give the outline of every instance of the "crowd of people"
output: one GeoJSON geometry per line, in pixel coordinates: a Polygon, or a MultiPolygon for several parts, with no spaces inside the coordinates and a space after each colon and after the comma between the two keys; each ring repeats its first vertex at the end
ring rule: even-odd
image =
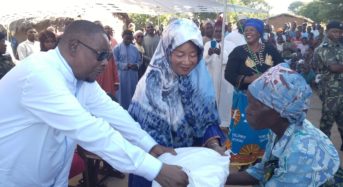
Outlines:
{"type": "Polygon", "coordinates": [[[80,20],[72,22],[60,37],[48,28],[38,34],[35,28],[29,27],[26,31],[27,39],[19,44],[15,50],[6,45],[6,35],[0,32],[0,99],[3,106],[0,110],[0,153],[15,147],[11,154],[5,155],[0,160],[0,186],[67,186],[69,173],[74,161],[75,147],[79,145],[103,158],[110,166],[122,172],[130,173],[128,186],[151,186],[151,181],[155,180],[163,186],[187,186],[188,177],[181,167],[161,163],[156,157],[164,153],[176,154],[173,148],[199,146],[204,146],[224,155],[227,148],[232,150],[231,162],[243,166],[243,171],[230,173],[226,184],[276,186],[318,186],[332,180],[340,165],[338,153],[329,138],[332,125],[336,122],[343,141],[343,26],[341,22],[331,20],[325,28],[315,22],[310,26],[303,22],[299,27],[296,22],[286,23],[283,28],[274,28],[261,20],[239,15],[235,29],[228,23],[222,32],[223,19],[219,16],[216,21],[208,20],[199,25],[188,19],[171,19],[162,33],[158,33],[150,21],[143,30],[137,30],[132,22],[122,33],[122,40],[119,44],[113,37],[113,29],[98,22],[80,20]],[[317,90],[323,104],[319,131],[306,118],[312,90],[317,90]]]}

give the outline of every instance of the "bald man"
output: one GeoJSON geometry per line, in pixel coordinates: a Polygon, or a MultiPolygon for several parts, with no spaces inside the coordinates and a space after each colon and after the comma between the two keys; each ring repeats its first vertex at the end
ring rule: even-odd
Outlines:
{"type": "Polygon", "coordinates": [[[33,186],[37,187],[56,186],[68,186],[68,175],[76,143],[103,158],[113,167],[123,172],[132,173],[142,176],[149,180],[156,180],[163,186],[185,186],[189,183],[187,176],[179,167],[163,164],[154,157],[166,152],[174,152],[174,150],[160,146],[144,131],[140,127],[121,106],[111,100],[95,81],[97,76],[103,71],[111,54],[108,38],[102,27],[88,21],[81,20],[71,23],[65,31],[57,48],[44,53],[33,54],[1,79],[0,84],[0,151],[1,155],[0,164],[0,186],[10,187],[15,186],[33,186]]]}

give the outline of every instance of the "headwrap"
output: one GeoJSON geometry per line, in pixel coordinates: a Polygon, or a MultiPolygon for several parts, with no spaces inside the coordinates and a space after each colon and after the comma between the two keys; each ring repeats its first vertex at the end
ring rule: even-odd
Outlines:
{"type": "Polygon", "coordinates": [[[138,30],[134,32],[133,36],[136,37],[138,33],[139,34],[143,34],[144,33],[140,30],[138,30]]]}
{"type": "Polygon", "coordinates": [[[261,38],[262,36],[263,38],[264,28],[264,22],[261,20],[253,18],[249,18],[251,19],[247,19],[244,26],[244,29],[248,26],[254,27],[259,33],[261,38]]]}
{"type": "Polygon", "coordinates": [[[282,117],[287,118],[290,123],[293,124],[301,125],[306,116],[306,112],[309,107],[309,99],[312,93],[311,89],[302,76],[289,68],[288,64],[284,63],[283,63],[271,68],[263,74],[257,79],[249,85],[248,89],[252,96],[264,104],[278,112],[282,117]]]}
{"type": "Polygon", "coordinates": [[[340,22],[335,20],[333,20],[329,22],[326,27],[327,30],[334,29],[334,28],[337,29],[343,30],[343,23],[340,22]]]}
{"type": "Polygon", "coordinates": [[[207,128],[212,125],[219,125],[220,123],[218,112],[216,107],[214,89],[209,73],[202,57],[203,53],[203,43],[201,33],[197,26],[191,20],[185,19],[174,19],[167,27],[162,34],[162,36],[150,63],[145,73],[138,82],[131,104],[129,108],[129,112],[134,119],[139,122],[142,128],[146,131],[160,144],[167,146],[179,147],[192,145],[194,137],[202,138],[207,128]],[[185,76],[179,76],[171,69],[171,57],[172,51],[190,40],[198,49],[198,63],[190,73],[185,76]]]}

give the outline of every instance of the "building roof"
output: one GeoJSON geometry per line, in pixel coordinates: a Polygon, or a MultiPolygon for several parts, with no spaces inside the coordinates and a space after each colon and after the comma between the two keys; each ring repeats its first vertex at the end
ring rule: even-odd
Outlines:
{"type": "Polygon", "coordinates": [[[292,17],[306,20],[306,21],[311,23],[314,22],[314,21],[309,18],[299,15],[297,15],[289,13],[284,13],[276,15],[270,17],[266,19],[265,18],[265,22],[267,20],[273,19],[284,16],[287,17],[292,17]]]}

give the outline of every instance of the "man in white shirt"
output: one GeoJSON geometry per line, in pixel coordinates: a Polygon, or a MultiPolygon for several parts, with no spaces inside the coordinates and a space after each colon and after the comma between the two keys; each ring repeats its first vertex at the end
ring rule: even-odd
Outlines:
{"type": "MultiPolygon", "coordinates": [[[[224,38],[223,59],[222,63],[221,72],[222,76],[224,77],[224,73],[226,65],[228,61],[228,57],[235,47],[245,44],[246,44],[246,41],[243,32],[243,27],[245,23],[246,19],[248,19],[248,17],[244,15],[239,15],[237,19],[238,20],[237,24],[237,28],[231,32],[224,38]]],[[[233,87],[229,82],[225,80],[225,78],[222,78],[221,82],[220,97],[218,106],[221,119],[222,123],[221,124],[222,127],[229,126],[229,124],[231,120],[231,112],[232,104],[233,92],[234,88],[233,87]],[[222,88],[225,87],[225,89],[222,88]]]]}
{"type": "Polygon", "coordinates": [[[33,27],[29,27],[26,32],[27,36],[27,40],[24,41],[19,44],[17,48],[17,52],[18,54],[19,60],[22,60],[32,54],[40,51],[40,44],[37,40],[37,31],[33,27]]]}
{"type": "Polygon", "coordinates": [[[25,187],[68,186],[68,176],[74,150],[77,144],[101,157],[113,167],[123,172],[132,173],[142,176],[149,180],[155,180],[163,186],[185,186],[189,183],[187,176],[180,167],[163,164],[154,157],[166,152],[175,152],[171,149],[159,145],[144,131],[140,127],[121,106],[112,101],[100,87],[95,80],[107,64],[107,58],[111,55],[108,37],[100,26],[88,21],[80,20],[70,24],[65,31],[57,48],[44,53],[34,54],[27,58],[3,77],[0,82],[0,154],[0,186],[13,187],[21,186],[25,187]]]}
{"type": "Polygon", "coordinates": [[[226,64],[221,60],[221,56],[222,25],[222,21],[217,21],[214,25],[214,39],[205,43],[204,48],[204,57],[206,64],[208,70],[211,76],[215,90],[216,94],[216,98],[217,106],[221,121],[221,127],[228,127],[231,119],[231,112],[233,92],[233,86],[229,82],[225,80],[224,75],[225,68],[226,64]]]}

